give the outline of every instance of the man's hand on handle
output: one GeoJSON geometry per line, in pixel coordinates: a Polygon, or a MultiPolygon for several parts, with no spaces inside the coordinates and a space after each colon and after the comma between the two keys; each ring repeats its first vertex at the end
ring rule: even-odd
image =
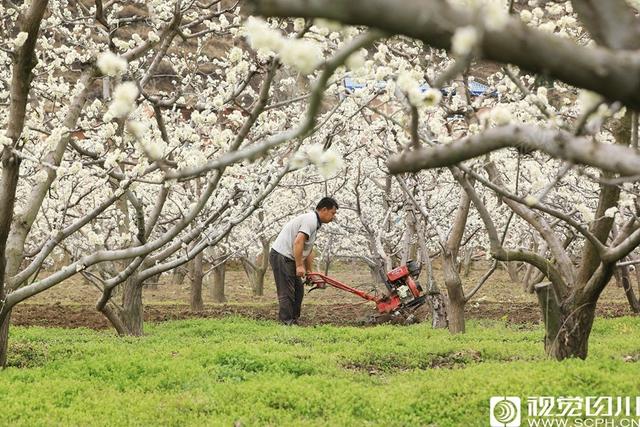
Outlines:
{"type": "Polygon", "coordinates": [[[299,277],[304,278],[306,274],[306,270],[304,266],[296,266],[296,276],[299,277]]]}

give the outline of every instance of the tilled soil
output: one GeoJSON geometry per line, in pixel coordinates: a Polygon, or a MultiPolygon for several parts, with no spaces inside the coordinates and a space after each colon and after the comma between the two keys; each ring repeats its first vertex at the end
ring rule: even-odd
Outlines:
{"type": "MultiPolygon", "coordinates": [[[[84,305],[41,304],[21,304],[14,308],[11,319],[13,325],[55,327],[105,329],[110,327],[107,319],[92,306],[84,305]]],[[[203,311],[193,312],[187,305],[177,304],[161,304],[146,305],[144,311],[145,321],[153,322],[197,318],[213,318],[217,319],[235,315],[260,320],[277,320],[277,303],[271,304],[214,304],[206,305],[203,311]]],[[[375,308],[372,304],[360,303],[338,303],[334,304],[304,304],[301,320],[301,326],[310,326],[326,324],[339,325],[363,325],[375,314],[375,308]]],[[[541,322],[540,308],[534,303],[509,303],[481,302],[467,305],[466,315],[467,319],[494,319],[516,324],[528,324],[541,322]]],[[[627,304],[603,302],[598,305],[597,315],[604,317],[617,317],[632,314],[627,304]]],[[[415,313],[419,321],[429,321],[429,308],[425,305],[415,313]]]]}

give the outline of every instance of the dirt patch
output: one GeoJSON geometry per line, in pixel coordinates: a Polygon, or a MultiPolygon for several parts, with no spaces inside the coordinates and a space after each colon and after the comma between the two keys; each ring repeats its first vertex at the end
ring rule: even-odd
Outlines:
{"type": "MultiPolygon", "coordinates": [[[[91,305],[39,304],[22,304],[15,307],[12,314],[12,324],[21,326],[74,327],[85,327],[95,329],[105,329],[110,327],[106,318],[91,305]]],[[[182,304],[149,304],[145,306],[144,313],[145,321],[152,322],[198,318],[222,318],[230,316],[239,316],[260,320],[277,320],[277,303],[268,304],[210,304],[205,306],[204,310],[198,312],[190,310],[189,306],[182,304]]],[[[301,326],[312,326],[325,324],[359,326],[372,324],[367,322],[375,312],[374,305],[363,303],[330,303],[328,304],[303,304],[303,314],[300,321],[301,326]]],[[[541,323],[541,313],[536,303],[513,303],[509,304],[486,302],[468,305],[466,313],[467,319],[481,319],[502,320],[510,324],[527,326],[541,323]]],[[[623,303],[600,303],[596,312],[599,317],[617,317],[631,314],[627,305],[623,303]]],[[[429,307],[423,306],[416,313],[416,317],[423,322],[429,322],[429,307]]]]}
{"type": "MultiPolygon", "coordinates": [[[[85,327],[95,329],[105,329],[110,327],[107,319],[92,306],[85,305],[41,304],[21,304],[14,308],[11,319],[13,325],[23,326],[72,327],[85,327]]],[[[232,316],[240,316],[260,320],[277,320],[277,303],[254,305],[248,304],[244,305],[230,304],[207,305],[203,311],[193,311],[186,305],[173,304],[169,305],[146,305],[144,311],[145,321],[152,322],[198,318],[213,318],[217,319],[232,316]]],[[[364,317],[370,312],[372,308],[361,304],[330,304],[326,305],[310,305],[303,307],[304,315],[300,322],[301,326],[309,326],[325,324],[342,325],[360,325],[364,317]]]]}
{"type": "Polygon", "coordinates": [[[482,362],[482,358],[480,352],[476,351],[461,351],[442,355],[438,355],[429,361],[429,368],[434,369],[452,369],[464,367],[467,363],[478,363],[482,362]]]}
{"type": "Polygon", "coordinates": [[[344,369],[349,370],[368,373],[370,375],[379,375],[391,371],[402,371],[416,369],[455,369],[464,368],[467,364],[476,363],[481,363],[483,360],[479,351],[471,350],[432,355],[419,363],[417,366],[413,364],[410,365],[405,363],[400,359],[392,357],[383,358],[373,361],[350,361],[346,362],[342,365],[344,369]]]}
{"type": "MultiPolygon", "coordinates": [[[[189,277],[180,284],[172,274],[163,275],[158,285],[144,288],[145,321],[159,321],[196,318],[219,318],[234,315],[263,320],[277,320],[277,311],[275,286],[270,271],[266,276],[263,296],[254,296],[245,274],[238,265],[227,268],[225,279],[225,293],[227,304],[213,304],[210,277],[206,277],[203,287],[205,309],[199,313],[191,311],[188,305],[190,288],[189,277]]],[[[107,319],[94,308],[100,297],[100,291],[77,275],[15,307],[13,311],[12,320],[13,325],[65,327],[86,327],[96,329],[110,328],[107,319]]],[[[521,287],[511,282],[506,272],[499,269],[466,306],[466,318],[501,320],[522,328],[529,328],[541,322],[541,314],[535,296],[524,292],[521,287]]],[[[375,304],[339,290],[329,288],[312,292],[305,296],[301,324],[307,326],[326,324],[358,326],[376,324],[370,320],[376,315],[375,304]]],[[[329,275],[352,286],[370,293],[377,292],[366,266],[356,263],[336,263],[329,275]]],[[[631,314],[622,289],[613,283],[605,288],[598,305],[597,314],[602,317],[614,317],[631,314]]],[[[463,279],[467,290],[486,272],[487,264],[482,261],[473,264],[470,276],[463,279]]],[[[415,313],[418,321],[429,322],[430,308],[425,304],[415,313]]],[[[437,281],[443,289],[440,264],[437,260],[433,265],[437,281]]],[[[118,301],[121,295],[115,295],[113,300],[118,301]]]]}

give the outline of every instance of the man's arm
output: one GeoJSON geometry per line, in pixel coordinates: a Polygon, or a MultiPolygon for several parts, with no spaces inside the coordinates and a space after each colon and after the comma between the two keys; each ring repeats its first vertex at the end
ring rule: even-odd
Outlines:
{"type": "Polygon", "coordinates": [[[305,233],[299,232],[296,237],[294,242],[293,253],[295,261],[296,267],[296,275],[299,277],[304,277],[306,271],[305,268],[303,256],[304,243],[305,243],[308,237],[305,233]]]}
{"type": "Polygon", "coordinates": [[[313,266],[314,254],[313,249],[305,259],[304,262],[306,272],[310,272],[313,271],[313,266]]]}

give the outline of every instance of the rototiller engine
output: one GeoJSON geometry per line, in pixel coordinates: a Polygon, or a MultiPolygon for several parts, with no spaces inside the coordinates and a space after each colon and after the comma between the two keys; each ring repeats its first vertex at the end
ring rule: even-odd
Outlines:
{"type": "Polygon", "coordinates": [[[397,313],[409,309],[415,309],[425,302],[425,296],[421,287],[417,280],[421,269],[416,262],[410,260],[406,264],[392,270],[386,274],[385,285],[389,293],[382,296],[371,294],[349,286],[335,279],[329,277],[321,273],[315,272],[307,273],[306,278],[306,283],[314,286],[309,291],[316,289],[324,289],[328,285],[354,294],[366,300],[375,302],[377,310],[380,314],[397,313]]]}

